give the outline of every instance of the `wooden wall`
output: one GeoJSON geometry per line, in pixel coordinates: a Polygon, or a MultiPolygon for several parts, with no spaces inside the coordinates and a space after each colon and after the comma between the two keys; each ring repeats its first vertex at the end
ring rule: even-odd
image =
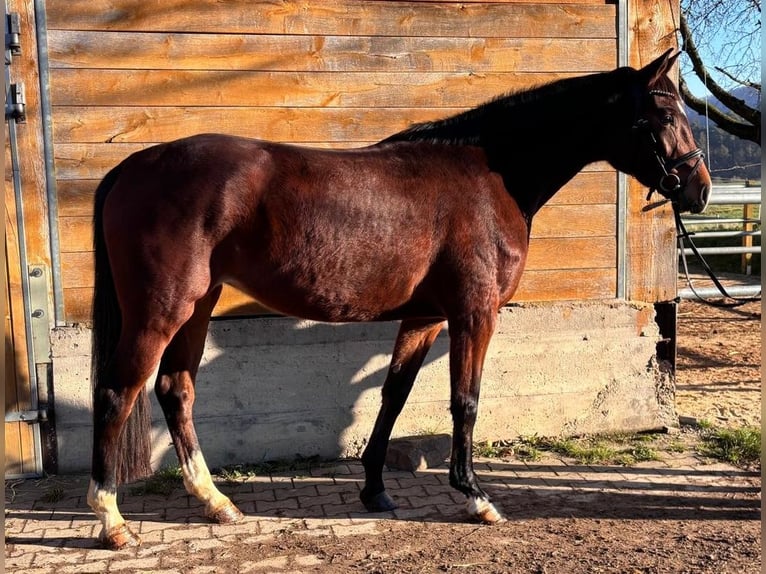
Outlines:
{"type": "MultiPolygon", "coordinates": [[[[337,0],[332,2],[175,0],[148,2],[136,0],[47,0],[47,11],[54,146],[66,321],[72,323],[88,320],[93,281],[91,243],[92,196],[99,179],[111,167],[136,149],[200,132],[221,132],[322,147],[350,147],[372,143],[415,122],[439,118],[479,104],[496,95],[564,77],[613,69],[617,64],[616,3],[607,0],[451,2],[337,0]]],[[[533,300],[614,298],[616,294],[616,173],[606,165],[594,165],[573,180],[537,215],[528,265],[517,299],[533,300]]],[[[227,290],[216,313],[256,310],[242,294],[227,290]]]]}

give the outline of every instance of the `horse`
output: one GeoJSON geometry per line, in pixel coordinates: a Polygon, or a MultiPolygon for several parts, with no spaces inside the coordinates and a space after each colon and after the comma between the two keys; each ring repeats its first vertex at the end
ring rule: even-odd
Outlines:
{"type": "Polygon", "coordinates": [[[218,134],[203,134],[157,145],[132,154],[107,173],[96,189],[94,211],[95,285],[93,308],[93,457],[87,500],[103,526],[99,539],[111,549],[141,544],[116,505],[118,485],[151,475],[147,383],[153,383],[177,453],[186,490],[204,504],[206,517],[216,523],[235,523],[244,515],[213,483],[194,428],[195,380],[212,311],[225,283],[236,286],[276,313],[325,322],[401,321],[383,388],[381,406],[362,459],[365,477],[360,499],[369,512],[393,510],[396,504],[385,488],[382,473],[389,438],[428,351],[446,321],[449,339],[450,410],[453,422],[449,484],[465,495],[469,517],[486,524],[504,519],[478,482],[471,456],[483,363],[499,309],[513,297],[525,265],[533,215],[585,165],[602,160],[664,196],[678,211],[702,212],[711,188],[710,175],[690,130],[678,92],[668,73],[679,54],[670,50],[641,69],[628,67],[567,79],[499,97],[470,110],[439,121],[418,124],[368,147],[345,150],[322,150],[218,134]]]}

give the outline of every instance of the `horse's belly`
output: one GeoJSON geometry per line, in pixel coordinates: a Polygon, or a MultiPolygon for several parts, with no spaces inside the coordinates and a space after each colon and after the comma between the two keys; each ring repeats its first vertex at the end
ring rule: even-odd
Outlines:
{"type": "Polygon", "coordinates": [[[249,294],[265,306],[279,313],[314,320],[330,322],[354,322],[375,320],[389,315],[410,303],[425,273],[424,269],[405,261],[382,260],[371,251],[366,257],[357,259],[340,256],[328,259],[297,255],[281,263],[261,261],[260,265],[248,266],[246,273],[236,272],[224,280],[249,294]]]}

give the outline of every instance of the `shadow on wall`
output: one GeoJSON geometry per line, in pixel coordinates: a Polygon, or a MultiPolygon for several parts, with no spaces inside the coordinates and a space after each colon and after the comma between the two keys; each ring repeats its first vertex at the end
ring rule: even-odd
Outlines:
{"type": "MultiPolygon", "coordinates": [[[[285,317],[252,317],[236,319],[219,319],[211,322],[196,385],[194,420],[200,444],[210,467],[312,456],[331,458],[361,455],[373,426],[381,401],[380,391],[386,375],[399,323],[327,324],[285,317]]],[[[408,402],[394,429],[394,436],[428,432],[450,432],[448,368],[447,363],[448,343],[446,329],[431,349],[408,402]],[[443,408],[434,408],[434,401],[443,403],[443,408]]],[[[178,464],[170,437],[158,403],[152,391],[154,466],[159,467],[178,464]]]]}

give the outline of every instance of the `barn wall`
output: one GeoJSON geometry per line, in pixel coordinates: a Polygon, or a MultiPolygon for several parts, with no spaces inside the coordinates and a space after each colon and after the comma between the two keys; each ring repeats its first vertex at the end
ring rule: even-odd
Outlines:
{"type": "MultiPolygon", "coordinates": [[[[212,131],[321,147],[351,147],[373,143],[413,123],[449,116],[501,94],[564,77],[608,70],[617,66],[616,5],[610,1],[583,1],[564,4],[519,2],[418,2],[342,0],[330,3],[289,0],[281,2],[191,2],[180,0],[154,4],[125,0],[51,0],[47,2],[48,40],[65,314],[68,323],[88,321],[93,282],[91,237],[92,197],[99,178],[131,152],[158,143],[201,132],[212,131]]],[[[591,166],[562,190],[534,220],[530,257],[517,300],[603,299],[616,297],[616,173],[604,164],[591,166]]],[[[227,288],[215,314],[259,311],[246,296],[227,288]]]]}
{"type": "MultiPolygon", "coordinates": [[[[451,115],[505,92],[569,76],[612,69],[618,64],[618,4],[609,0],[420,2],[341,0],[336,2],[171,0],[157,4],[131,0],[46,0],[56,178],[66,324],[52,333],[60,470],[86,470],[90,461],[89,332],[87,325],[93,286],[91,240],[92,195],[102,175],[132,151],[198,132],[215,131],[320,147],[350,147],[370,144],[413,123],[451,115]]],[[[506,438],[522,434],[559,434],[657,428],[673,422],[672,383],[656,366],[655,345],[659,339],[650,303],[671,299],[675,293],[670,210],[641,211],[645,190],[630,182],[623,227],[618,229],[618,175],[603,163],[588,167],[559,192],[534,221],[529,261],[516,300],[528,303],[503,309],[485,370],[477,438],[506,438]],[[619,238],[625,238],[623,287],[627,300],[618,300],[619,238]]],[[[292,456],[358,454],[371,428],[379,403],[379,390],[396,332],[396,324],[328,326],[276,317],[216,320],[211,326],[198,383],[197,428],[208,459],[214,465],[292,456]]],[[[446,334],[441,334],[394,434],[449,430],[446,334]]],[[[674,1],[629,2],[628,37],[619,38],[631,65],[642,66],[673,44],[674,1]]],[[[215,311],[219,317],[264,312],[255,302],[229,288],[215,311]]],[[[155,403],[155,465],[174,460],[160,412],[155,403]]]]}
{"type": "MultiPolygon", "coordinates": [[[[197,384],[196,428],[207,460],[213,466],[303,456],[359,456],[371,431],[380,403],[380,392],[397,329],[393,323],[332,325],[282,318],[255,319],[215,321],[211,326],[197,384]]],[[[669,376],[660,372],[653,358],[659,335],[652,306],[613,302],[532,304],[503,308],[485,365],[475,440],[506,438],[524,435],[554,436],[596,432],[657,429],[674,424],[673,389],[669,376]]],[[[54,331],[53,348],[57,391],[63,399],[57,402],[59,458],[61,472],[86,470],[90,464],[91,428],[89,377],[90,330],[67,328],[54,331]]],[[[395,436],[451,431],[447,353],[449,341],[444,331],[430,352],[413,391],[394,429],[395,436]]],[[[160,408],[153,398],[153,456],[155,468],[177,462],[160,408]]]]}

